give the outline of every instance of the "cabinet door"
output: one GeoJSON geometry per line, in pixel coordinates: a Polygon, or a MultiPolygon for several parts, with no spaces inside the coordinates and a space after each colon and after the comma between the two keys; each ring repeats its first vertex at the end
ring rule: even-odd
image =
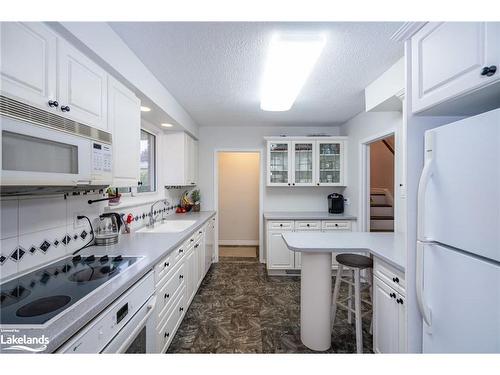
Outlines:
{"type": "Polygon", "coordinates": [[[108,130],[107,115],[107,73],[91,60],[75,48],[60,38],[58,40],[58,88],[59,108],[66,106],[70,107],[70,112],[64,112],[64,116],[103,130],[108,130]]]}
{"type": "Polygon", "coordinates": [[[198,181],[198,141],[197,141],[192,138],[188,136],[189,140],[189,154],[188,158],[189,170],[189,184],[194,185],[196,185],[198,181]]]}
{"type": "Polygon", "coordinates": [[[374,323],[373,328],[373,348],[375,353],[397,353],[399,344],[398,338],[399,318],[399,304],[396,303],[397,293],[378,278],[374,277],[373,294],[374,323]]]}
{"type": "Polygon", "coordinates": [[[344,186],[344,142],[342,141],[333,142],[333,141],[328,142],[318,141],[317,144],[317,170],[318,168],[317,177],[317,186],[344,186]]]}
{"type": "Polygon", "coordinates": [[[267,141],[267,186],[291,186],[291,177],[289,168],[290,160],[290,142],[283,142],[267,141]]]}
{"type": "Polygon", "coordinates": [[[407,342],[406,334],[407,330],[406,329],[406,301],[404,296],[398,293],[398,299],[401,301],[398,305],[398,353],[407,353],[407,347],[406,340],[407,342]]]}
{"type": "Polygon", "coordinates": [[[292,186],[314,186],[316,177],[315,174],[315,164],[316,155],[315,150],[316,142],[312,141],[292,141],[292,186]]]}
{"type": "Polygon", "coordinates": [[[0,86],[3,93],[9,94],[15,98],[23,99],[37,106],[49,109],[48,100],[56,100],[56,73],[57,69],[56,52],[56,35],[48,28],[41,23],[1,22],[0,26],[1,42],[0,86]]]}
{"type": "Polygon", "coordinates": [[[140,129],[140,101],[132,92],[114,78],[110,77],[109,82],[109,122],[112,132],[113,154],[113,186],[119,187],[136,186],[139,179],[140,143],[141,134],[140,129]]]}
{"type": "Polygon", "coordinates": [[[426,25],[411,38],[412,50],[412,108],[415,113],[497,80],[500,76],[499,72],[490,77],[480,75],[484,66],[494,65],[500,69],[500,24],[496,23],[474,22],[431,22],[426,25]]]}
{"type": "Polygon", "coordinates": [[[268,244],[267,249],[268,253],[267,266],[270,269],[294,269],[294,252],[288,249],[288,248],[282,237],[282,232],[268,232],[268,244]]]}
{"type": "Polygon", "coordinates": [[[197,265],[195,252],[192,248],[187,255],[185,261],[187,265],[186,269],[187,271],[187,299],[189,303],[196,292],[197,280],[197,265]]]}

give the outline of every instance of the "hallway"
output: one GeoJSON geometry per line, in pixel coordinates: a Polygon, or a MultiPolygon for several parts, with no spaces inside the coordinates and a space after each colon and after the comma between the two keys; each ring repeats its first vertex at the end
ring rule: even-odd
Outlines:
{"type": "MultiPolygon", "coordinates": [[[[221,258],[219,263],[214,263],[205,278],[169,348],[168,353],[312,353],[300,340],[300,277],[268,277],[264,265],[259,263],[253,258],[221,258]]],[[[354,327],[347,324],[345,311],[340,309],[332,337],[332,346],[328,352],[335,353],[355,353],[355,336],[354,327]]],[[[364,326],[364,352],[372,353],[372,337],[368,332],[370,321],[366,320],[364,326]]],[[[346,290],[341,290],[341,294],[346,294],[346,290]]]]}

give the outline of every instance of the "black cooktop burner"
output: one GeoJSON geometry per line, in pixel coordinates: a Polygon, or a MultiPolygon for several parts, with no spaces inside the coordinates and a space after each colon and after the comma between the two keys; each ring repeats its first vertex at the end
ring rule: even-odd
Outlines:
{"type": "Polygon", "coordinates": [[[97,257],[93,255],[87,256],[78,256],[66,258],[48,266],[4,283],[0,285],[0,325],[6,325],[43,324],[83,298],[129,267],[140,258],[134,257],[110,256],[97,257]]]}
{"type": "Polygon", "coordinates": [[[23,306],[16,311],[16,315],[19,317],[32,317],[42,315],[47,313],[52,312],[61,308],[68,304],[71,300],[70,296],[60,295],[55,296],[40,298],[29,303],[23,306]]]}

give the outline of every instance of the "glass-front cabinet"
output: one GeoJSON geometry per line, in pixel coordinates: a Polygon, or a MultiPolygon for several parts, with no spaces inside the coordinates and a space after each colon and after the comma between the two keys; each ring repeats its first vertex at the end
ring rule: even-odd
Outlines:
{"type": "Polygon", "coordinates": [[[317,155],[318,165],[317,186],[343,186],[344,184],[343,162],[344,156],[344,141],[317,141],[317,155]]]}
{"type": "Polygon", "coordinates": [[[290,149],[290,142],[272,141],[268,141],[267,148],[268,163],[267,168],[267,186],[291,186],[291,178],[289,169],[290,149]]]}
{"type": "Polygon", "coordinates": [[[267,142],[267,186],[346,186],[345,171],[345,156],[347,140],[343,137],[313,138],[285,137],[268,137],[267,142]]]}
{"type": "Polygon", "coordinates": [[[292,149],[292,163],[293,167],[292,182],[292,186],[311,186],[315,185],[315,163],[316,155],[315,151],[316,141],[291,141],[292,149]]]}

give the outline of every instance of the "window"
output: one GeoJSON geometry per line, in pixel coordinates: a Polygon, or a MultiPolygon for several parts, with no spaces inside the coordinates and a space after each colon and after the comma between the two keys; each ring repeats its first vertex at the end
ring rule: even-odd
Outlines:
{"type": "Polygon", "coordinates": [[[156,152],[156,136],[144,130],[141,130],[140,153],[140,181],[141,183],[136,190],[140,193],[147,192],[152,192],[156,190],[155,160],[156,152]]]}
{"type": "MultiPolygon", "coordinates": [[[[146,131],[141,129],[140,150],[140,162],[139,166],[140,172],[140,184],[137,188],[137,193],[154,192],[156,189],[156,171],[155,167],[156,153],[156,136],[146,131]]],[[[125,187],[119,187],[118,189],[119,193],[130,193],[135,192],[135,188],[125,187]]]]}

